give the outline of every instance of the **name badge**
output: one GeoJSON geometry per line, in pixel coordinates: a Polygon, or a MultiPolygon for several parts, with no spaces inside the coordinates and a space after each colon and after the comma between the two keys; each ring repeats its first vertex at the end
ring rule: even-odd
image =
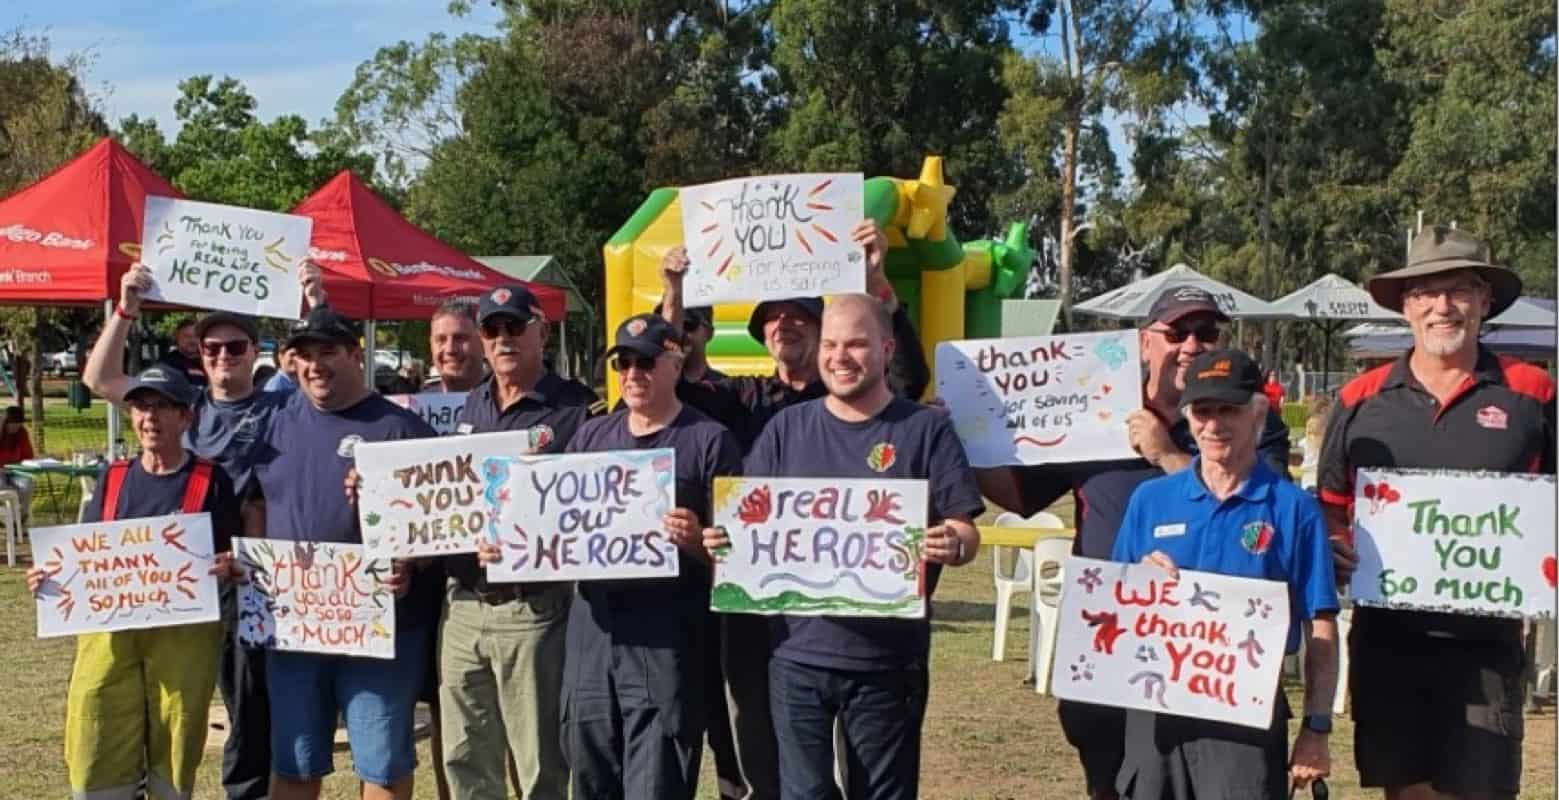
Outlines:
{"type": "Polygon", "coordinates": [[[1184,535],[1186,528],[1185,522],[1173,524],[1156,526],[1153,530],[1153,534],[1154,538],[1161,538],[1174,537],[1184,535]]]}
{"type": "Polygon", "coordinates": [[[472,433],[474,426],[470,423],[461,423],[457,425],[455,432],[460,435],[464,435],[472,433]]]}

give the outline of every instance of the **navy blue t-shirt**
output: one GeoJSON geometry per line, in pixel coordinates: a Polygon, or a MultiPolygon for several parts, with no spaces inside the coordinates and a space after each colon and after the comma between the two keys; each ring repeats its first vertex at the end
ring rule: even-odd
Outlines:
{"type": "Polygon", "coordinates": [[[190,451],[223,467],[232,481],[235,493],[241,497],[247,494],[252,476],[255,445],[262,437],[276,411],[285,405],[292,392],[256,391],[243,400],[231,401],[216,400],[203,388],[192,408],[193,420],[184,437],[184,444],[190,451]]]}
{"type": "MultiPolygon", "coordinates": [[[[145,471],[138,458],[131,461],[120,488],[114,516],[120,520],[182,513],[183,497],[197,459],[190,457],[178,471],[164,475],[154,475],[145,471]]],[[[209,485],[200,509],[210,514],[215,553],[231,551],[231,537],[242,533],[238,501],[235,497],[232,482],[220,466],[213,464],[209,485]]],[[[89,502],[83,518],[83,522],[97,522],[103,519],[104,491],[95,493],[89,502]]],[[[107,465],[98,476],[98,486],[106,488],[107,465]]]]}
{"type": "MultiPolygon", "coordinates": [[[[810,401],[782,410],[763,428],[744,464],[745,475],[768,477],[917,479],[928,480],[928,523],[934,525],[950,517],[976,518],[985,508],[962,445],[945,413],[897,397],[872,419],[856,422],[842,420],[827,409],[825,400],[810,401]]],[[[772,619],[775,654],[799,663],[846,670],[888,670],[924,665],[929,653],[930,628],[928,619],[914,620],[780,616],[772,619]]],[[[926,564],[927,597],[933,594],[940,574],[940,564],[926,564]]]]}

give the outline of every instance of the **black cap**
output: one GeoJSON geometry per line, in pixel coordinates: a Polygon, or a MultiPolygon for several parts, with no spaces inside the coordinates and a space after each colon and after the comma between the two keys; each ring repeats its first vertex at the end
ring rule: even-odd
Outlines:
{"type": "Polygon", "coordinates": [[[157,365],[145,369],[133,379],[124,394],[126,400],[139,391],[155,392],[175,403],[188,407],[194,402],[195,390],[181,371],[164,365],[157,365]]]}
{"type": "Polygon", "coordinates": [[[248,337],[251,342],[258,342],[259,338],[258,327],[252,316],[227,311],[214,311],[203,316],[195,323],[194,330],[197,338],[203,338],[209,329],[218,325],[230,325],[238,328],[248,337]]]}
{"type": "Polygon", "coordinates": [[[1248,403],[1253,396],[1261,392],[1263,381],[1262,371],[1257,363],[1242,351],[1231,349],[1208,351],[1194,358],[1186,368],[1184,390],[1179,404],[1184,407],[1201,400],[1214,400],[1240,405],[1248,403]]]}
{"type": "Polygon", "coordinates": [[[509,316],[527,323],[536,316],[533,308],[538,307],[539,303],[527,287],[516,285],[504,285],[489,291],[480,298],[478,305],[476,319],[478,325],[484,324],[488,319],[499,316],[509,316]]]}
{"type": "MultiPolygon", "coordinates": [[[[703,327],[713,327],[712,306],[695,306],[693,307],[685,307],[683,310],[684,328],[692,321],[703,327]]],[[[662,314],[663,306],[662,302],[657,302],[652,311],[657,315],[662,314]]]]}
{"type": "Polygon", "coordinates": [[[657,314],[639,314],[629,318],[617,327],[613,346],[605,353],[609,358],[619,351],[625,351],[652,358],[668,351],[680,351],[684,336],[657,314]]]}
{"type": "Polygon", "coordinates": [[[764,343],[763,323],[769,309],[776,305],[784,303],[794,304],[820,325],[824,307],[822,299],[817,297],[800,297],[794,298],[761,302],[754,309],[748,323],[748,331],[754,340],[764,343]]]}
{"type": "Polygon", "coordinates": [[[361,338],[361,333],[355,323],[326,306],[318,306],[311,310],[303,321],[295,323],[283,345],[283,349],[289,349],[313,342],[318,342],[356,346],[361,338]]]}
{"type": "Polygon", "coordinates": [[[1172,324],[1179,319],[1193,313],[1203,312],[1212,314],[1221,321],[1228,322],[1230,318],[1221,310],[1212,294],[1201,287],[1190,285],[1182,285],[1166,288],[1154,302],[1148,313],[1148,320],[1172,324]]]}

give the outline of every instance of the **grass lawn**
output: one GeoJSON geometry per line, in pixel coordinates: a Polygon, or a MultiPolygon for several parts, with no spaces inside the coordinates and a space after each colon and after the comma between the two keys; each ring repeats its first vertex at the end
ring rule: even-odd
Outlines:
{"type": "MultiPolygon", "coordinates": [[[[935,601],[931,693],[923,744],[922,796],[929,798],[1070,798],[1082,796],[1082,776],[1073,751],[1063,738],[1055,717],[1055,702],[1022,685],[1028,631],[1026,609],[1017,608],[1003,664],[990,661],[993,615],[990,553],[985,552],[971,566],[946,572],[935,601]]],[[[6,676],[7,711],[0,715],[0,798],[59,797],[65,793],[61,737],[66,685],[74,646],[70,639],[35,640],[34,619],[20,569],[0,569],[0,675],[6,676]]],[[[1555,721],[1551,710],[1528,719],[1523,799],[1555,797],[1555,721]]],[[[1352,724],[1342,717],[1333,736],[1334,777],[1329,781],[1333,798],[1378,798],[1359,790],[1352,757],[1352,724]]],[[[337,775],[326,781],[326,798],[356,798],[356,783],[349,775],[349,758],[337,755],[337,775]]],[[[195,797],[218,798],[219,751],[207,751],[195,797]]],[[[426,741],[419,743],[418,798],[433,798],[426,741]]],[[[713,770],[706,753],[700,798],[713,798],[713,770]]],[[[1293,700],[1298,704],[1298,688],[1290,687],[1293,700]]]]}

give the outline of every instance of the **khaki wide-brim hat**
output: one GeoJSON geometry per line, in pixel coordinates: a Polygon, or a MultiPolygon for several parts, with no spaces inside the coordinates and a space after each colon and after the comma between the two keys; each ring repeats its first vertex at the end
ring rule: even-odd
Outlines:
{"type": "Polygon", "coordinates": [[[1487,318],[1492,318],[1507,309],[1520,295],[1522,288],[1521,278],[1510,269],[1493,264],[1489,246],[1464,231],[1443,226],[1423,229],[1412,242],[1405,267],[1378,275],[1368,280],[1365,287],[1374,300],[1382,306],[1400,313],[1402,309],[1402,292],[1408,280],[1463,269],[1473,270],[1491,286],[1491,304],[1487,318]]]}

